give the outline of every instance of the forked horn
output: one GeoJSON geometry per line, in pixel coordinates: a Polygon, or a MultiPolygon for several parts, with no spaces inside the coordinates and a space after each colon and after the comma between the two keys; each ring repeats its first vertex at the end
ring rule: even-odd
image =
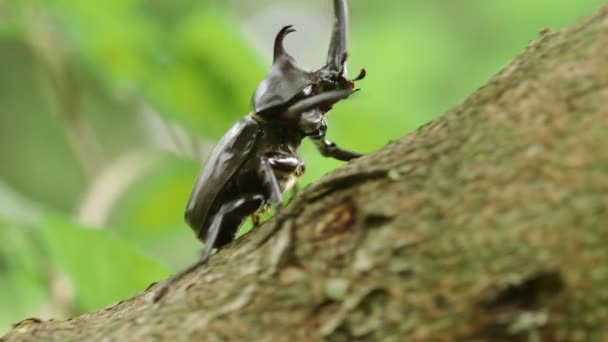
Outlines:
{"type": "Polygon", "coordinates": [[[285,37],[290,33],[295,32],[295,30],[292,25],[287,25],[289,26],[284,26],[278,33],[275,39],[274,46],[274,58],[273,62],[276,62],[278,58],[282,56],[286,56],[290,57],[288,53],[285,51],[283,43],[285,37]]]}
{"type": "Polygon", "coordinates": [[[348,31],[348,10],[346,0],[334,0],[334,25],[328,53],[327,65],[329,69],[338,72],[342,72],[346,78],[346,60],[348,31]]]}

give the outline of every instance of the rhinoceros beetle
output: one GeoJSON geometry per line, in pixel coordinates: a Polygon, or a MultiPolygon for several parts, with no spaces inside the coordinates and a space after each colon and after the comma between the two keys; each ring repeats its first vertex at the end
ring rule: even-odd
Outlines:
{"type": "Polygon", "coordinates": [[[185,220],[205,245],[200,261],[169,279],[157,293],[156,300],[161,297],[172,282],[193,270],[208,260],[213,248],[222,247],[233,240],[238,229],[245,219],[267,204],[273,204],[279,209],[282,202],[282,192],[293,184],[298,176],[304,171],[304,164],[298,154],[298,149],[304,137],[310,137],[322,155],[344,161],[358,158],[360,154],[343,149],[325,138],[327,124],[325,115],[335,103],[347,98],[356,91],[354,82],[365,78],[364,68],[355,79],[347,79],[346,71],[347,49],[347,9],[346,0],[334,0],[334,12],[335,20],[326,65],[315,71],[307,71],[297,66],[294,59],[284,49],[283,42],[286,36],[295,31],[291,26],[284,26],[275,37],[273,64],[269,73],[258,86],[252,97],[250,114],[234,124],[216,145],[196,181],[185,211],[185,220]]]}

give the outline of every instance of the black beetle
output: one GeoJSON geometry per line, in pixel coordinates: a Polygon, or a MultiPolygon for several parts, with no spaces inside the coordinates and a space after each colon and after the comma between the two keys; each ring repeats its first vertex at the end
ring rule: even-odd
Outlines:
{"type": "Polygon", "coordinates": [[[156,299],[160,298],[171,283],[207,261],[213,249],[221,247],[232,241],[243,221],[267,204],[274,204],[279,208],[282,202],[282,192],[291,185],[304,170],[304,164],[297,153],[303,137],[310,137],[324,156],[346,161],[356,158],[361,154],[341,149],[325,138],[327,127],[325,115],[335,103],[346,98],[356,91],[354,82],[365,78],[365,69],[361,70],[359,76],[351,80],[346,78],[347,40],[347,11],[346,0],[334,0],[335,21],[326,65],[317,71],[307,71],[296,66],[295,61],[283,48],[283,39],[290,33],[296,31],[290,26],[283,27],[275,37],[273,65],[269,73],[256,89],[252,98],[252,110],[250,114],[235,124],[219,141],[204,166],[193,189],[185,211],[186,221],[205,245],[200,261],[167,281],[157,293],[156,299]]]}

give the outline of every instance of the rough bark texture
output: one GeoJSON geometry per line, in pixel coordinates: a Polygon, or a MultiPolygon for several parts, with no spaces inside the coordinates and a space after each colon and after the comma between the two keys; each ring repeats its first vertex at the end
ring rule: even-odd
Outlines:
{"type": "Polygon", "coordinates": [[[279,226],[274,219],[221,251],[204,267],[179,282],[159,304],[150,300],[157,286],[108,308],[65,321],[27,322],[12,329],[3,339],[10,341],[27,340],[244,340],[248,341],[373,340],[497,340],[514,339],[586,341],[608,340],[608,92],[608,6],[569,29],[557,33],[545,32],[527,47],[525,52],[461,105],[404,138],[339,169],[303,191],[285,210],[286,220],[279,226]]]}

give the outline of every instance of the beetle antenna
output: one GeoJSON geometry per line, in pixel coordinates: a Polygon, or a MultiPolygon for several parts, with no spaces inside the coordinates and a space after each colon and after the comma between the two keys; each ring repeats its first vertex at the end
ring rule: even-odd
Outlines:
{"type": "Polygon", "coordinates": [[[285,51],[283,43],[285,37],[290,33],[295,32],[295,30],[292,25],[287,25],[282,28],[278,33],[275,39],[274,46],[274,58],[273,62],[275,62],[282,56],[289,56],[289,54],[285,51]]]}
{"type": "Polygon", "coordinates": [[[348,25],[348,12],[346,0],[334,0],[334,25],[331,39],[328,54],[327,65],[331,70],[343,72],[346,77],[346,57],[347,47],[348,25]]]}

